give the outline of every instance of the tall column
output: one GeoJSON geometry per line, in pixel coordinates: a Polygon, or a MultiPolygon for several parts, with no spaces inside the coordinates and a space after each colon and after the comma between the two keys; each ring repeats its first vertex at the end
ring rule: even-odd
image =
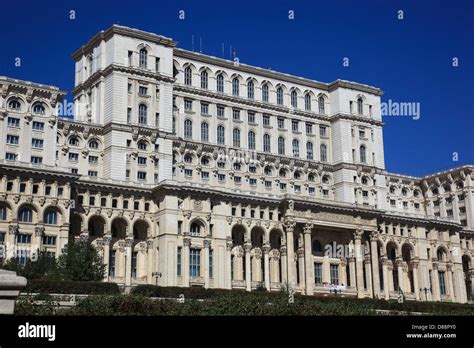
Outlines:
{"type": "Polygon", "coordinates": [[[296,269],[295,264],[294,243],[294,239],[293,234],[296,223],[290,220],[285,223],[286,234],[287,246],[287,268],[288,282],[291,288],[295,287],[296,279],[296,275],[295,273],[296,269]]]}
{"type": "MultiPolygon", "coordinates": [[[[182,260],[182,283],[184,287],[189,287],[190,283],[190,256],[191,238],[189,237],[184,237],[183,240],[183,247],[182,251],[183,255],[182,260]]],[[[188,233],[187,231],[182,234],[187,235],[188,233]]]]}
{"type": "Polygon", "coordinates": [[[285,285],[288,283],[288,273],[287,264],[288,266],[287,257],[287,249],[286,245],[282,245],[280,249],[280,258],[279,262],[281,263],[281,283],[285,285]]]}
{"type": "Polygon", "coordinates": [[[388,267],[388,263],[389,261],[386,256],[384,256],[381,258],[382,266],[382,272],[384,288],[384,295],[386,300],[389,300],[389,291],[390,287],[389,284],[388,267]]]}
{"type": "Polygon", "coordinates": [[[373,284],[373,289],[374,297],[377,298],[380,296],[380,289],[379,268],[379,264],[378,247],[377,243],[378,239],[378,235],[377,231],[372,231],[370,236],[371,244],[371,262],[372,266],[373,284]]]}
{"type": "Polygon", "coordinates": [[[204,243],[204,256],[203,254],[204,260],[204,288],[209,288],[209,259],[211,244],[211,240],[209,240],[205,239],[203,245],[204,243]]]}
{"type": "Polygon", "coordinates": [[[105,272],[104,280],[107,281],[109,280],[109,268],[110,248],[111,236],[110,234],[106,234],[103,238],[103,246],[104,250],[103,257],[103,263],[104,261],[106,271],[105,272]]]}
{"type": "Polygon", "coordinates": [[[226,242],[226,273],[225,277],[226,281],[226,286],[227,290],[232,288],[232,260],[231,262],[232,255],[232,251],[233,243],[231,237],[227,237],[226,242]]]}
{"type": "Polygon", "coordinates": [[[305,262],[304,255],[305,251],[303,247],[301,247],[297,249],[297,260],[298,264],[299,280],[299,285],[300,289],[303,294],[305,293],[306,286],[305,285],[305,262]]]}
{"type": "Polygon", "coordinates": [[[367,289],[369,293],[369,296],[373,298],[375,297],[372,285],[372,280],[371,263],[371,259],[370,255],[367,255],[365,258],[364,262],[366,278],[367,285],[367,289]]]}
{"type": "Polygon", "coordinates": [[[434,301],[440,301],[441,299],[440,291],[439,286],[438,267],[438,263],[435,257],[432,260],[433,267],[432,272],[432,296],[434,301]]]}
{"type": "Polygon", "coordinates": [[[361,246],[361,242],[363,231],[364,230],[359,229],[354,232],[355,248],[356,267],[357,289],[359,299],[364,297],[364,292],[363,269],[363,258],[361,246]]]}
{"type": "Polygon", "coordinates": [[[267,291],[270,291],[270,263],[269,265],[270,260],[269,258],[270,246],[268,242],[267,242],[263,245],[264,261],[264,281],[265,287],[267,291]]]}
{"type": "Polygon", "coordinates": [[[393,271],[394,264],[393,263],[391,260],[387,260],[387,286],[388,292],[387,299],[390,299],[390,291],[394,291],[393,271]]]}
{"type": "Polygon", "coordinates": [[[395,289],[393,290],[395,291],[399,291],[400,288],[403,293],[405,289],[404,284],[404,274],[403,261],[401,257],[398,257],[396,262],[397,266],[398,284],[399,288],[399,289],[395,289]]]}
{"type": "Polygon", "coordinates": [[[153,277],[153,272],[156,271],[157,273],[158,269],[154,270],[155,264],[154,259],[156,251],[154,247],[154,243],[153,239],[148,239],[147,242],[147,283],[150,284],[154,284],[157,282],[156,281],[153,277]]]}
{"type": "Polygon", "coordinates": [[[446,266],[446,282],[447,282],[446,286],[448,290],[449,296],[450,297],[452,302],[455,302],[455,297],[453,279],[453,272],[452,274],[453,268],[453,264],[449,263],[446,266]]]}
{"type": "Polygon", "coordinates": [[[420,291],[419,284],[419,260],[420,259],[416,258],[415,259],[411,261],[411,265],[413,276],[413,283],[415,295],[416,300],[420,300],[420,294],[419,289],[420,291]]]}
{"type": "Polygon", "coordinates": [[[314,225],[310,224],[306,224],[303,229],[304,235],[304,251],[305,255],[304,257],[305,261],[306,279],[306,295],[313,295],[314,273],[314,265],[312,252],[311,239],[311,231],[314,225]]]}
{"type": "Polygon", "coordinates": [[[128,236],[125,240],[125,254],[126,258],[125,271],[125,285],[130,286],[131,284],[131,276],[132,260],[133,252],[132,248],[133,242],[133,238],[129,237],[128,236]]]}
{"type": "MultiPolygon", "coordinates": [[[[347,281],[346,266],[346,258],[342,259],[340,264],[339,267],[339,272],[340,284],[346,286],[348,285],[347,281]]],[[[314,281],[314,277],[313,275],[313,279],[314,281]]]]}
{"type": "Polygon", "coordinates": [[[349,264],[350,286],[354,288],[355,289],[357,289],[355,263],[355,257],[349,257],[349,264]]]}
{"type": "Polygon", "coordinates": [[[244,246],[245,252],[245,271],[246,289],[247,291],[251,291],[251,281],[252,277],[251,266],[251,254],[250,256],[251,248],[251,244],[250,242],[246,242],[244,246]]]}

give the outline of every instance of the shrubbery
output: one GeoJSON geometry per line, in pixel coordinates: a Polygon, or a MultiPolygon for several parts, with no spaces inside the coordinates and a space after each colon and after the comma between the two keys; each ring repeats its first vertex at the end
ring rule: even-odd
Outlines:
{"type": "Polygon", "coordinates": [[[119,294],[120,292],[117,284],[113,283],[97,282],[66,281],[46,280],[42,279],[43,280],[29,280],[26,287],[21,291],[26,293],[67,294],[99,294],[106,295],[119,294]]]}

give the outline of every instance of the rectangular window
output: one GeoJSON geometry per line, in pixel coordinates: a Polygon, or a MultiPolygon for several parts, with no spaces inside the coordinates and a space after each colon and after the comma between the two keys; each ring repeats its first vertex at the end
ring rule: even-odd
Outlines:
{"type": "Polygon", "coordinates": [[[225,174],[218,174],[218,181],[221,182],[225,182],[225,178],[226,178],[225,174]]]}
{"type": "Polygon", "coordinates": [[[315,279],[314,280],[316,285],[321,285],[322,283],[322,263],[314,263],[314,275],[315,279]]]}
{"type": "Polygon", "coordinates": [[[255,121],[255,113],[253,112],[248,112],[248,123],[253,123],[254,125],[255,121]]]}
{"type": "Polygon", "coordinates": [[[97,177],[98,173],[97,171],[88,171],[88,176],[91,177],[97,177]]]}
{"type": "Polygon", "coordinates": [[[233,109],[233,120],[236,121],[240,121],[240,110],[238,109],[233,109]]]}
{"type": "Polygon", "coordinates": [[[115,264],[116,254],[116,250],[110,250],[109,259],[109,276],[111,277],[115,277],[115,264]]]}
{"type": "Polygon", "coordinates": [[[334,285],[339,285],[339,266],[334,264],[331,264],[330,267],[330,283],[334,285]]]}
{"type": "Polygon", "coordinates": [[[20,127],[20,119],[12,117],[8,117],[8,126],[11,127],[20,127]]]}
{"type": "Polygon", "coordinates": [[[263,125],[266,126],[270,126],[270,116],[268,115],[263,115],[263,125]]]}
{"type": "Polygon", "coordinates": [[[270,181],[265,181],[265,187],[267,188],[271,188],[272,186],[272,182],[270,181]]]}
{"type": "Polygon", "coordinates": [[[209,277],[212,278],[213,278],[213,251],[211,248],[209,251],[209,277]]]}
{"type": "Polygon", "coordinates": [[[158,72],[159,72],[160,68],[160,59],[161,58],[157,57],[155,59],[155,71],[158,72]]]}
{"type": "Polygon", "coordinates": [[[206,103],[201,102],[201,114],[208,115],[209,113],[209,105],[210,104],[206,103]]]}
{"type": "Polygon", "coordinates": [[[201,172],[201,178],[204,180],[209,180],[209,172],[203,172],[205,171],[201,172]]]}
{"type": "Polygon", "coordinates": [[[20,233],[16,235],[16,243],[21,244],[30,244],[31,242],[31,237],[33,237],[29,234],[24,234],[20,233]]]}
{"type": "Polygon", "coordinates": [[[9,153],[7,152],[5,157],[6,159],[6,160],[10,161],[14,161],[16,160],[16,156],[18,156],[14,153],[9,153]]]}
{"type": "Polygon", "coordinates": [[[249,180],[250,186],[256,186],[257,184],[257,179],[252,178],[250,179],[249,180]]]}
{"type": "Polygon", "coordinates": [[[79,158],[79,154],[70,152],[68,156],[69,161],[77,162],[79,158]]]}
{"type": "Polygon", "coordinates": [[[189,271],[190,277],[199,277],[200,275],[200,266],[201,262],[200,257],[201,250],[199,249],[190,249],[190,258],[189,271]]]}
{"type": "Polygon", "coordinates": [[[327,127],[323,126],[321,126],[320,125],[319,130],[320,137],[326,137],[327,135],[327,127]]]}
{"type": "Polygon", "coordinates": [[[234,176],[234,183],[239,184],[241,184],[241,177],[239,176],[234,176]]]}
{"type": "Polygon", "coordinates": [[[280,185],[280,190],[286,190],[287,188],[287,184],[285,183],[280,183],[279,187],[280,185]]]}
{"type": "Polygon", "coordinates": [[[445,276],[445,272],[441,271],[438,272],[439,282],[440,294],[442,295],[446,295],[447,293],[446,294],[445,276]]]}
{"type": "Polygon", "coordinates": [[[184,102],[184,106],[186,111],[192,111],[193,107],[193,101],[188,99],[185,99],[184,102]]]}
{"type": "Polygon", "coordinates": [[[139,86],[139,89],[138,94],[141,96],[147,96],[148,92],[147,94],[148,88],[144,86],[139,86]]]}
{"type": "Polygon", "coordinates": [[[131,123],[132,121],[132,110],[131,108],[127,108],[127,123],[131,123]]]}
{"type": "Polygon", "coordinates": [[[42,122],[34,121],[33,120],[32,129],[38,131],[43,131],[44,129],[44,123],[42,122]]]}
{"type": "Polygon", "coordinates": [[[147,161],[146,157],[137,157],[137,161],[138,165],[146,165],[146,159],[147,161]]]}
{"type": "Polygon", "coordinates": [[[90,206],[94,206],[95,204],[95,197],[89,197],[89,204],[90,206]]]}
{"type": "Polygon", "coordinates": [[[128,65],[131,66],[132,66],[132,61],[133,51],[128,51],[128,65]]]}
{"type": "Polygon", "coordinates": [[[364,190],[362,192],[362,196],[367,198],[368,196],[368,191],[364,190]]]}
{"type": "Polygon", "coordinates": [[[56,245],[56,236],[43,236],[42,243],[44,245],[56,245]]]}
{"type": "Polygon", "coordinates": [[[298,132],[299,130],[299,122],[296,120],[292,120],[292,131],[294,132],[298,132]]]}
{"type": "Polygon", "coordinates": [[[131,268],[131,275],[132,279],[136,279],[137,277],[137,260],[138,252],[134,252],[132,253],[131,268]]]}
{"type": "Polygon", "coordinates": [[[31,163],[34,164],[42,164],[42,157],[35,156],[31,156],[31,163]]]}
{"type": "Polygon", "coordinates": [[[315,188],[313,187],[308,187],[308,191],[310,195],[314,195],[315,193],[315,188]]]}
{"type": "Polygon", "coordinates": [[[284,118],[279,118],[277,119],[278,123],[278,128],[280,129],[284,129],[284,118]]]}
{"type": "Polygon", "coordinates": [[[294,185],[294,189],[295,193],[301,193],[301,186],[299,185],[294,185]]]}
{"type": "Polygon", "coordinates": [[[21,250],[21,249],[16,251],[16,256],[18,261],[21,266],[25,266],[27,262],[27,261],[30,257],[30,251],[28,250],[21,250]]]}
{"type": "Polygon", "coordinates": [[[217,116],[220,117],[224,117],[225,115],[225,107],[220,105],[218,105],[217,108],[217,116]]]}
{"type": "Polygon", "coordinates": [[[365,137],[365,130],[361,129],[359,131],[359,138],[364,139],[365,137]]]}
{"type": "Polygon", "coordinates": [[[138,171],[137,174],[137,179],[142,181],[145,180],[146,180],[146,172],[140,171],[138,171]]]}
{"type": "Polygon", "coordinates": [[[127,88],[128,93],[132,93],[132,83],[128,83],[127,88]]]}
{"type": "Polygon", "coordinates": [[[19,143],[19,136],[13,135],[7,135],[7,143],[9,144],[18,145],[19,143]]]}
{"type": "Polygon", "coordinates": [[[88,158],[88,160],[89,164],[93,164],[94,165],[98,164],[98,156],[94,156],[90,155],[88,158]]]}
{"type": "Polygon", "coordinates": [[[309,134],[313,134],[313,124],[309,123],[306,123],[306,133],[309,134]]]}
{"type": "Polygon", "coordinates": [[[182,272],[182,247],[178,247],[177,250],[177,276],[181,276],[182,272]]]}
{"type": "Polygon", "coordinates": [[[322,194],[323,192],[323,196],[329,196],[329,190],[325,189],[323,189],[322,194]]]}

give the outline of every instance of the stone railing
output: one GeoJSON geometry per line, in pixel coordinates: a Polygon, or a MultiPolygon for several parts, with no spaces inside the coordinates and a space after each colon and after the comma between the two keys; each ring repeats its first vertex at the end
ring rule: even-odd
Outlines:
{"type": "Polygon", "coordinates": [[[14,314],[14,307],[16,298],[18,297],[22,288],[26,286],[27,282],[26,278],[18,276],[12,271],[8,271],[0,269],[0,314],[14,314]]]}

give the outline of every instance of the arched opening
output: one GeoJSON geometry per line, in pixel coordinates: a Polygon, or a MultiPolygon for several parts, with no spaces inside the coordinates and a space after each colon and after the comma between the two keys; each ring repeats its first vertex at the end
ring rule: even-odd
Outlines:
{"type": "Polygon", "coordinates": [[[414,278],[413,280],[414,275],[413,268],[411,262],[413,260],[414,256],[414,251],[411,245],[405,243],[402,247],[402,259],[404,263],[407,267],[403,267],[408,271],[404,272],[404,277],[406,286],[407,285],[405,289],[402,290],[407,291],[408,291],[412,293],[414,292],[414,278]]]}
{"type": "Polygon", "coordinates": [[[462,258],[462,263],[464,276],[464,280],[466,289],[467,299],[468,301],[472,301],[473,299],[472,275],[472,262],[471,258],[467,255],[463,255],[462,258]]]}
{"type": "Polygon", "coordinates": [[[265,277],[264,272],[263,247],[264,237],[264,230],[259,227],[254,227],[251,231],[251,278],[253,282],[259,282],[262,286],[265,277]]]}
{"type": "Polygon", "coordinates": [[[399,287],[398,274],[398,269],[396,261],[397,261],[398,251],[397,245],[393,242],[389,242],[386,247],[387,257],[391,262],[391,266],[390,269],[392,270],[391,273],[393,287],[390,291],[398,291],[399,287]]]}
{"type": "Polygon", "coordinates": [[[204,225],[200,220],[196,220],[192,222],[190,226],[190,235],[193,236],[200,236],[204,235],[205,227],[204,229],[204,225]]]}
{"type": "Polygon", "coordinates": [[[57,225],[59,222],[58,218],[60,215],[56,208],[48,208],[44,211],[43,218],[43,222],[44,224],[53,225],[57,225]]]}
{"type": "Polygon", "coordinates": [[[104,235],[105,225],[105,221],[103,217],[97,215],[90,218],[88,224],[89,237],[94,238],[100,237],[104,235]]]}
{"type": "Polygon", "coordinates": [[[283,282],[283,275],[282,273],[284,265],[281,256],[281,247],[283,244],[283,232],[276,229],[270,231],[269,237],[270,247],[270,251],[269,255],[270,261],[269,269],[270,273],[270,288],[279,288],[279,283],[283,282]]]}
{"type": "Polygon", "coordinates": [[[136,221],[133,227],[133,234],[134,240],[139,241],[146,241],[148,237],[148,233],[149,225],[147,222],[142,220],[137,220],[139,221],[136,221]]]}
{"type": "Polygon", "coordinates": [[[69,232],[70,237],[73,238],[80,235],[81,231],[82,233],[83,225],[82,227],[83,221],[80,215],[76,214],[73,214],[71,217],[70,221],[69,232]]]}
{"type": "Polygon", "coordinates": [[[128,225],[127,221],[125,219],[121,218],[117,218],[112,221],[111,230],[112,239],[115,240],[121,239],[125,239],[127,235],[128,225]]]}
{"type": "Polygon", "coordinates": [[[241,282],[245,281],[245,273],[244,250],[243,246],[244,244],[246,231],[242,225],[235,225],[232,229],[231,235],[232,239],[231,264],[231,277],[232,281],[241,282]]]}
{"type": "Polygon", "coordinates": [[[36,211],[33,206],[27,205],[21,207],[18,212],[18,216],[17,218],[19,222],[30,223],[34,222],[33,221],[34,215],[36,212],[36,211]]]}

